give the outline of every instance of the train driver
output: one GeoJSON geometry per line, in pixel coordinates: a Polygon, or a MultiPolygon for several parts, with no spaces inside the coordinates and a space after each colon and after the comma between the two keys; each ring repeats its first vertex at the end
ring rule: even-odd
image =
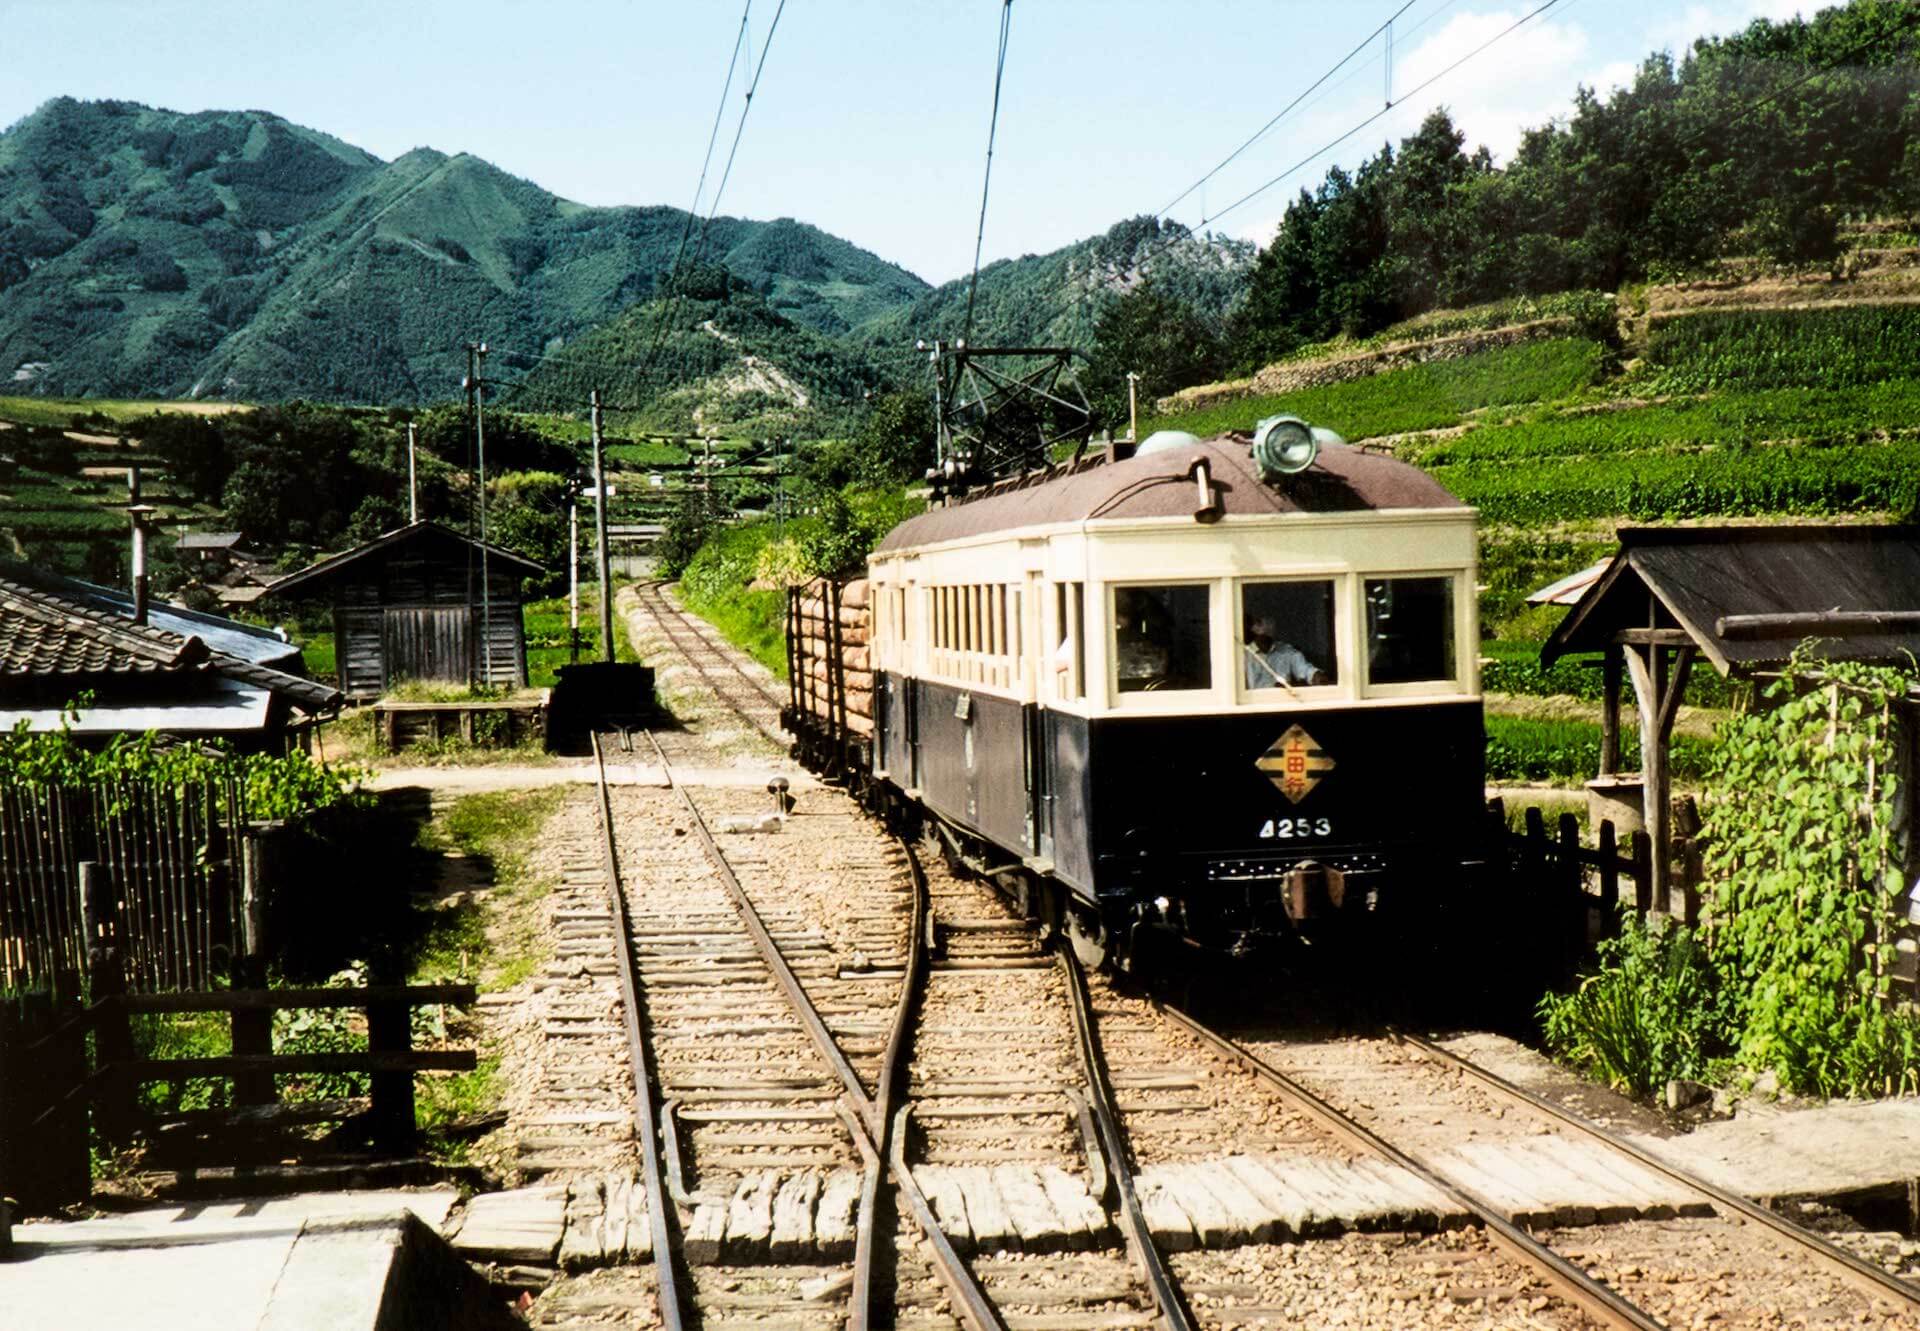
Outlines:
{"type": "Polygon", "coordinates": [[[1265,615],[1255,615],[1248,618],[1243,649],[1246,687],[1250,689],[1285,688],[1294,685],[1320,685],[1330,682],[1326,672],[1313,664],[1301,650],[1278,637],[1274,619],[1265,615]]]}

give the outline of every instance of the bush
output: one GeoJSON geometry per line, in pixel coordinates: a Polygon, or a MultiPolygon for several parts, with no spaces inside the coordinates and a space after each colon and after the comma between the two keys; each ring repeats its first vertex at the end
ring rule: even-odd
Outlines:
{"type": "Polygon", "coordinates": [[[1538,1006],[1547,1043],[1557,1056],[1619,1089],[1644,1097],[1673,1078],[1705,1078],[1711,1060],[1725,1051],[1720,1032],[1724,1027],[1714,976],[1706,955],[1692,931],[1661,916],[1645,921],[1625,911],[1618,936],[1600,942],[1598,965],[1571,994],[1548,994],[1538,1006]]]}

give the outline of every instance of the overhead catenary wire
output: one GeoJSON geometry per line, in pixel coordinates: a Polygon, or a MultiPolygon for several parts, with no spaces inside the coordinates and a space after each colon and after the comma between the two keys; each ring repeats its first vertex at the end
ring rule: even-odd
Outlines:
{"type": "MultiPolygon", "coordinates": [[[[742,107],[723,171],[712,197],[707,215],[701,224],[691,263],[697,265],[704,255],[711,227],[730,179],[747,120],[787,0],[780,0],[762,45],[752,77],[747,86],[742,107]]],[[[637,383],[645,383],[651,373],[667,334],[684,301],[684,282],[676,282],[676,288],[658,324],[653,342],[639,364],[633,370],[637,383]]],[[[746,40],[744,15],[741,42],[746,40]]],[[[679,272],[679,260],[677,256],[673,272],[679,272]]]]}
{"type": "Polygon", "coordinates": [[[1224,169],[1266,135],[1325,83],[1384,33],[1390,33],[1392,22],[1407,12],[1419,0],[1406,0],[1387,20],[1371,32],[1270,119],[1224,158],[1157,212],[1156,219],[1165,217],[1178,205],[1208,183],[1224,169]]]}
{"type": "Polygon", "coordinates": [[[991,175],[1003,78],[1010,31],[1011,0],[1003,0],[999,33],[990,122],[975,251],[964,320],[962,339],[970,337],[984,238],[984,229],[989,198],[991,175]]]}
{"type": "MultiPolygon", "coordinates": [[[[1284,171],[1214,213],[1204,216],[1192,227],[1181,226],[1176,234],[1164,235],[1159,243],[1134,258],[1134,268],[1139,271],[1184,241],[1197,237],[1202,229],[1244,205],[1307,166],[1394,110],[1403,109],[1406,101],[1473,59],[1538,15],[1561,4],[1570,9],[1579,0],[1546,0],[1538,6],[1475,48],[1407,91],[1392,105],[1377,110],[1314,152],[1300,159],[1284,171]]],[[[1453,4],[1455,0],[1447,1],[1401,36],[1410,35],[1453,4]]],[[[1362,71],[1364,66],[1340,81],[1344,83],[1362,71]]]]}
{"type": "MultiPolygon", "coordinates": [[[[1321,147],[1210,216],[1202,219],[1200,226],[1206,226],[1235,211],[1268,191],[1396,109],[1397,103],[1384,106],[1321,147]]],[[[1491,37],[1410,89],[1400,98],[1400,104],[1423,91],[1481,54],[1541,14],[1557,5],[1561,0],[1545,0],[1542,4],[1529,11],[1491,37]]]]}

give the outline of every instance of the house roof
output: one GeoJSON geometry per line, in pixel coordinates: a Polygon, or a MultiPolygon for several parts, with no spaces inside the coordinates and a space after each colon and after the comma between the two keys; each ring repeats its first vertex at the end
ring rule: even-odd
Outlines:
{"type": "Polygon", "coordinates": [[[74,584],[83,591],[67,595],[49,587],[50,575],[36,574],[31,582],[8,574],[0,574],[0,691],[8,679],[52,684],[65,679],[95,687],[118,678],[204,680],[266,689],[309,713],[335,709],[342,699],[338,690],[256,661],[214,649],[200,634],[184,634],[152,622],[143,625],[94,603],[84,594],[89,584],[74,584]]]}
{"type": "Polygon", "coordinates": [[[433,520],[421,520],[383,534],[346,551],[326,557],[311,565],[268,584],[264,594],[275,597],[291,591],[313,593],[340,575],[366,561],[391,552],[398,547],[417,542],[449,542],[486,552],[489,559],[520,568],[525,576],[546,572],[544,566],[515,552],[470,538],[433,520]]]}
{"type": "MultiPolygon", "coordinates": [[[[275,630],[163,601],[150,601],[148,609],[149,626],[185,637],[197,637],[216,653],[285,671],[304,670],[301,649],[275,630]]],[[[131,623],[132,597],[126,590],[48,573],[18,565],[0,564],[7,576],[67,601],[73,601],[104,614],[109,622],[131,623]]]]}
{"type": "Polygon", "coordinates": [[[176,548],[183,550],[209,550],[230,549],[237,545],[243,536],[241,532],[183,532],[176,537],[176,548]]]}
{"type": "Polygon", "coordinates": [[[186,670],[206,662],[212,654],[203,640],[108,614],[81,601],[61,596],[10,578],[0,577],[0,670],[9,675],[104,675],[186,670]]]}
{"type": "Polygon", "coordinates": [[[1622,629],[1649,627],[1649,602],[1663,623],[1682,628],[1722,675],[1784,663],[1804,640],[1816,639],[1818,654],[1828,659],[1901,662],[1920,655],[1920,526],[1792,525],[1620,529],[1620,549],[1543,646],[1542,659],[1547,665],[1565,654],[1603,650],[1622,629]]]}
{"type": "Polygon", "coordinates": [[[880,543],[879,552],[922,546],[1005,530],[1062,523],[1191,516],[1198,504],[1191,472],[1204,459],[1224,516],[1463,508],[1461,502],[1420,469],[1388,456],[1338,444],[1323,445],[1315,465],[1277,485],[1262,483],[1252,462],[1249,436],[1232,433],[1111,463],[1088,464],[996,485],[902,522],[880,543]]]}

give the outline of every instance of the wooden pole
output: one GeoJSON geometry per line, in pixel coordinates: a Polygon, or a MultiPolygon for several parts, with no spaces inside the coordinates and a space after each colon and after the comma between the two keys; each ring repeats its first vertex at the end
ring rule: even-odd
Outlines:
{"type": "Polygon", "coordinates": [[[1659,658],[1664,649],[1656,644],[1645,645],[1646,658],[1641,655],[1643,647],[1629,644],[1622,649],[1633,685],[1639,714],[1644,823],[1650,842],[1650,901],[1641,907],[1666,912],[1668,903],[1671,836],[1666,745],[1660,728],[1661,702],[1657,680],[1659,658]]]}
{"type": "Polygon", "coordinates": [[[1616,775],[1619,765],[1619,730],[1622,672],[1621,648],[1616,644],[1609,644],[1605,650],[1602,665],[1603,706],[1601,722],[1602,730],[1599,775],[1604,777],[1616,775]]]}
{"type": "Polygon", "coordinates": [[[609,663],[616,661],[609,559],[607,514],[608,494],[604,457],[601,396],[598,388],[591,391],[591,430],[596,498],[595,513],[598,579],[600,588],[599,612],[604,660],[609,663]]]}

